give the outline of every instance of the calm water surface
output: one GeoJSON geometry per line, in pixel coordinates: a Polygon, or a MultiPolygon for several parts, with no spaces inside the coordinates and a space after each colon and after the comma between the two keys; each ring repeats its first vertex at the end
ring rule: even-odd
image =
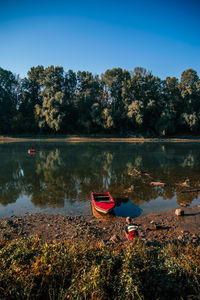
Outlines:
{"type": "Polygon", "coordinates": [[[118,203],[113,213],[118,216],[138,216],[179,207],[179,203],[184,202],[191,205],[200,204],[200,194],[196,192],[182,192],[193,189],[200,189],[200,143],[149,143],[137,144],[115,143],[87,143],[71,144],[60,142],[55,143],[49,142],[37,142],[33,143],[11,143],[0,145],[0,217],[7,217],[13,215],[21,215],[38,212],[43,213],[60,213],[68,215],[92,215],[90,196],[91,191],[100,192],[109,191],[118,203]],[[151,186],[151,181],[158,181],[166,183],[165,188],[151,186]],[[29,155],[27,150],[34,145],[37,151],[35,155],[29,155]]]}

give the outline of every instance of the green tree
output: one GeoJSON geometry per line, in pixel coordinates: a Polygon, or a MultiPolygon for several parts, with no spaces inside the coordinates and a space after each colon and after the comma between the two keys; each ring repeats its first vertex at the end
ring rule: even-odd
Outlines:
{"type": "Polygon", "coordinates": [[[122,68],[112,68],[114,69],[109,69],[103,74],[102,75],[102,82],[105,84],[104,89],[107,91],[108,95],[108,100],[109,106],[111,106],[112,115],[112,119],[114,124],[114,127],[118,130],[116,131],[121,131],[122,129],[125,125],[126,116],[124,108],[125,108],[123,98],[123,88],[127,81],[130,80],[131,75],[129,71],[121,69],[122,68]]]}
{"type": "Polygon", "coordinates": [[[160,96],[162,88],[162,83],[160,79],[152,75],[151,72],[147,72],[145,68],[136,67],[130,79],[124,86],[123,91],[123,101],[125,106],[129,124],[129,128],[133,130],[137,129],[145,130],[146,134],[147,132],[151,133],[151,134],[155,132],[155,122],[158,120],[159,116],[160,96]]]}
{"type": "Polygon", "coordinates": [[[69,71],[64,74],[64,83],[63,88],[64,96],[62,108],[62,111],[64,115],[62,122],[61,131],[64,133],[68,132],[72,132],[76,127],[76,123],[78,119],[78,112],[75,105],[77,86],[77,77],[76,73],[71,70],[67,70],[69,71]]]}
{"type": "Polygon", "coordinates": [[[17,107],[17,90],[18,82],[16,76],[10,71],[5,70],[2,68],[0,68],[0,133],[2,134],[9,133],[13,133],[15,129],[15,119],[17,107]]]}
{"type": "Polygon", "coordinates": [[[78,109],[78,120],[77,125],[80,130],[93,131],[99,127],[101,122],[101,112],[103,92],[103,88],[102,84],[97,75],[93,76],[92,73],[83,71],[84,72],[78,71],[77,76],[77,88],[75,104],[78,109]]]}
{"type": "Polygon", "coordinates": [[[182,73],[181,77],[180,88],[182,99],[182,113],[180,117],[180,122],[190,131],[195,131],[199,128],[200,114],[200,103],[199,82],[199,78],[196,71],[192,69],[187,69],[182,73]]]}
{"type": "Polygon", "coordinates": [[[36,105],[41,105],[42,103],[42,98],[40,94],[42,88],[42,84],[44,72],[44,67],[42,66],[36,66],[38,67],[33,67],[29,70],[27,74],[28,76],[23,79],[22,78],[20,89],[19,100],[20,100],[18,112],[18,119],[19,123],[18,126],[18,130],[22,131],[33,132],[37,132],[38,128],[38,124],[36,123],[35,116],[35,109],[36,105]]]}
{"type": "Polygon", "coordinates": [[[181,96],[180,92],[178,79],[174,77],[167,77],[163,82],[163,92],[161,93],[160,110],[160,117],[157,121],[155,126],[158,134],[163,136],[175,133],[178,128],[177,119],[179,118],[181,106],[181,96]]]}
{"type": "Polygon", "coordinates": [[[65,114],[63,111],[62,106],[64,102],[64,91],[63,93],[64,75],[63,77],[64,72],[62,67],[58,67],[50,66],[44,70],[43,77],[41,81],[42,88],[40,94],[42,101],[42,105],[36,104],[36,119],[40,128],[48,128],[54,132],[59,131],[61,126],[62,121],[65,114]]]}

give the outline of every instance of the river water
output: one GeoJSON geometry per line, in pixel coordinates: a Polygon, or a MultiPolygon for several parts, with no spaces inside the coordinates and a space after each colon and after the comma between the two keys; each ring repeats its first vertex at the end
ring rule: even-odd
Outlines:
{"type": "Polygon", "coordinates": [[[116,201],[116,206],[113,213],[118,216],[133,216],[145,215],[149,213],[162,211],[175,208],[181,203],[192,205],[200,204],[200,192],[190,192],[200,189],[200,143],[110,143],[96,142],[88,143],[40,142],[0,143],[0,217],[5,217],[36,213],[59,213],[67,215],[92,215],[90,196],[91,192],[104,192],[109,191],[116,201]],[[28,150],[33,145],[36,149],[36,154],[28,154],[28,150]],[[159,182],[167,184],[163,186],[152,186],[150,182],[159,182]]]}

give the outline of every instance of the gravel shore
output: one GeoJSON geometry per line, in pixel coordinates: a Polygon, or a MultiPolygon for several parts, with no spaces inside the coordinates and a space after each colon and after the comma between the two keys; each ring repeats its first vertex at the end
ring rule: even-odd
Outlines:
{"type": "MultiPolygon", "coordinates": [[[[33,214],[35,215],[27,215],[18,217],[14,216],[0,219],[0,241],[5,239],[12,240],[10,239],[23,238],[35,235],[46,241],[64,240],[69,241],[73,240],[77,242],[82,241],[93,241],[99,243],[103,243],[107,245],[111,244],[128,242],[125,237],[124,228],[125,218],[119,217],[98,215],[96,216],[76,216],[74,217],[62,215],[33,214]]],[[[133,221],[139,225],[139,237],[146,245],[158,245],[164,243],[173,242],[175,243],[180,242],[184,243],[191,242],[196,244],[200,244],[200,206],[196,206],[194,207],[188,207],[184,208],[184,216],[176,216],[174,210],[151,214],[146,216],[135,218],[133,221]]]]}

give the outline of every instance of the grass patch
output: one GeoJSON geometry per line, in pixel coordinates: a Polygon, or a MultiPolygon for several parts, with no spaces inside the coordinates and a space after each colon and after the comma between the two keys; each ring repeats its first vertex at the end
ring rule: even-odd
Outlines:
{"type": "Polygon", "coordinates": [[[138,241],[127,244],[115,246],[106,246],[102,244],[86,243],[67,243],[63,242],[47,243],[36,237],[9,241],[2,241],[0,245],[0,299],[170,299],[200,299],[200,246],[196,247],[190,244],[185,246],[169,244],[162,247],[146,247],[138,241]]]}

